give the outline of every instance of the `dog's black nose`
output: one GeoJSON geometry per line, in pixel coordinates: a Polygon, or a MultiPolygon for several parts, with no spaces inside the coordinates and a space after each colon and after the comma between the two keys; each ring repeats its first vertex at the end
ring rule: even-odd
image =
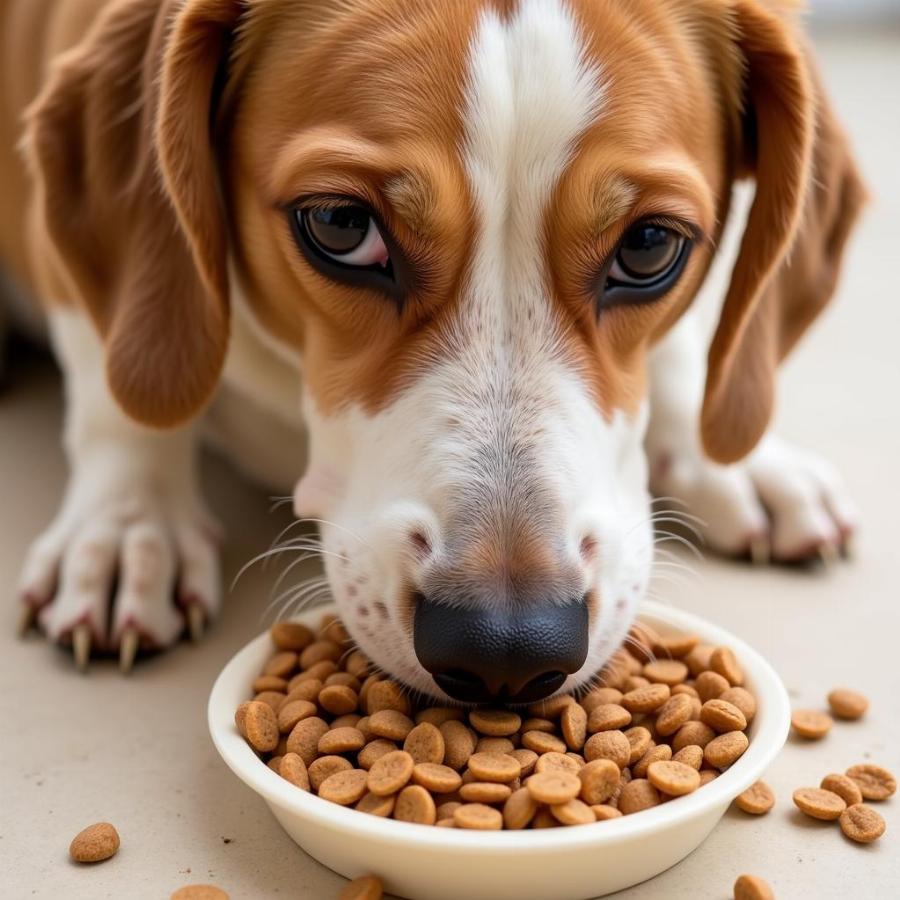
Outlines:
{"type": "Polygon", "coordinates": [[[589,620],[587,604],[583,599],[562,605],[548,604],[523,610],[492,611],[481,609],[462,609],[423,598],[417,604],[414,623],[414,648],[420,662],[442,690],[455,699],[466,702],[500,701],[522,703],[543,699],[558,690],[568,675],[579,670],[587,657],[589,620]]]}

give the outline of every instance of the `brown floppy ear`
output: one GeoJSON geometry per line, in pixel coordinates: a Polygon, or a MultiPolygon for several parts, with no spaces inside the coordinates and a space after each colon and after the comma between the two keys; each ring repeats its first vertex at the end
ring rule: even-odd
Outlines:
{"type": "Polygon", "coordinates": [[[701,419],[701,434],[707,455],[720,463],[732,463],[747,455],[763,435],[773,411],[777,366],[830,298],[835,286],[844,244],[864,199],[864,191],[842,132],[834,118],[794,24],[757,0],[738,0],[734,5],[736,39],[745,62],[743,158],[738,160],[739,175],[749,171],[756,179],[756,192],[717,329],[709,353],[706,389],[701,419]]]}
{"type": "Polygon", "coordinates": [[[40,217],[74,297],[58,298],[83,303],[105,339],[107,376],[112,392],[126,412],[144,424],[169,427],[191,418],[210,398],[222,369],[228,340],[227,235],[210,132],[211,108],[228,39],[241,11],[240,0],[125,0],[106,6],[83,41],[58,59],[46,86],[29,111],[25,145],[36,181],[40,217]]]}

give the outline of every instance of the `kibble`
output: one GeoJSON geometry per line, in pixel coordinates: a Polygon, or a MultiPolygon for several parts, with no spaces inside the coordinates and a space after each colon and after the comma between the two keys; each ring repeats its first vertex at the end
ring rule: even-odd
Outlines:
{"type": "Polygon", "coordinates": [[[381,900],[383,893],[383,886],[380,880],[374,876],[363,876],[353,880],[344,887],[339,896],[338,900],[381,900]]]}
{"type": "Polygon", "coordinates": [[[735,804],[743,811],[752,815],[762,815],[770,811],[774,805],[775,799],[773,791],[765,782],[758,781],[735,798],[735,804]]]}
{"type": "Polygon", "coordinates": [[[775,895],[768,883],[761,878],[751,875],[745,874],[740,876],[735,882],[733,890],[734,900],[774,900],[775,895]]]}
{"type": "Polygon", "coordinates": [[[89,826],[78,833],[72,841],[69,848],[69,854],[72,860],[81,863],[94,863],[107,860],[116,854],[120,845],[120,839],[117,831],[111,823],[102,822],[89,826]]]}
{"type": "Polygon", "coordinates": [[[830,730],[833,724],[833,720],[828,714],[814,710],[797,710],[793,712],[791,720],[793,729],[799,736],[808,740],[817,740],[823,738],[830,730]]]}
{"type": "Polygon", "coordinates": [[[867,711],[869,704],[868,699],[860,693],[846,688],[838,688],[833,690],[828,694],[827,699],[830,708],[833,715],[841,719],[854,720],[861,718],[867,711]]]}
{"type": "Polygon", "coordinates": [[[870,843],[884,834],[886,828],[884,820],[878,812],[865,804],[860,803],[850,806],[841,813],[839,822],[842,831],[849,839],[862,843],[870,843]]]}
{"type": "Polygon", "coordinates": [[[845,801],[838,795],[830,791],[819,788],[801,788],[794,791],[793,800],[796,806],[804,813],[813,818],[828,821],[838,819],[846,807],[845,801]]]}
{"type": "Polygon", "coordinates": [[[229,896],[227,892],[216,886],[209,884],[195,884],[183,886],[170,895],[170,900],[229,900],[229,896]]]}
{"type": "Polygon", "coordinates": [[[846,770],[846,775],[857,784],[864,799],[877,801],[886,800],[896,792],[896,779],[889,771],[877,765],[871,764],[860,764],[853,766],[846,770]]]}
{"type": "MultiPolygon", "coordinates": [[[[529,705],[525,713],[506,709],[471,709],[424,705],[399,683],[372,672],[372,664],[361,651],[344,652],[349,639],[340,621],[329,615],[316,636],[308,627],[282,622],[271,630],[275,651],[253,683],[254,699],[241,704],[234,717],[239,732],[273,771],[295,787],[368,815],[433,826],[479,830],[542,828],[587,824],[631,815],[699,789],[740,757],[750,743],[744,732],[756,713],[756,700],[745,685],[740,665],[729,648],[702,646],[694,635],[655,636],[643,628],[633,630],[633,651],[620,648],[598,676],[599,684],[579,699],[563,695],[529,705]]],[[[845,776],[831,776],[863,793],[855,778],[863,780],[870,795],[889,796],[893,777],[877,767],[856,767],[845,776]]],[[[750,812],[771,805],[765,786],[756,785],[735,802],[750,812]]],[[[380,883],[372,876],[347,885],[348,897],[368,898],[380,883]]],[[[867,835],[872,829],[863,818],[846,826],[867,835]]]]}

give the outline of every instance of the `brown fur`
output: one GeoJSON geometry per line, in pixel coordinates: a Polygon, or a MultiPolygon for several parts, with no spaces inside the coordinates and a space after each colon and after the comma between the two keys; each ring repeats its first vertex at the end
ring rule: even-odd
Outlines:
{"type": "MultiPolygon", "coordinates": [[[[13,0],[0,14],[0,40],[44,43],[3,103],[4,135],[31,98],[27,147],[34,183],[30,195],[10,156],[0,156],[0,179],[12,184],[9,218],[22,222],[31,203],[34,272],[56,265],[40,280],[46,300],[82,303],[105,338],[110,384],[123,407],[138,420],[165,427],[194,416],[215,388],[228,340],[228,252],[233,256],[241,287],[263,325],[285,343],[303,350],[303,375],[323,411],[354,402],[378,410],[446,349],[448,327],[459,306],[475,230],[459,148],[468,41],[484,0],[382,0],[334,5],[280,0],[54,0],[42,0],[44,32],[27,11],[34,0],[13,0]],[[418,269],[417,288],[400,314],[383,297],[331,283],[310,269],[297,252],[283,211],[299,194],[321,191],[360,194],[377,209],[418,269]]],[[[731,183],[744,174],[756,177],[757,194],[711,351],[701,433],[710,456],[727,463],[749,452],[771,416],[776,366],[832,294],[843,247],[863,194],[849,151],[818,85],[788,6],[760,0],[575,0],[573,6],[594,57],[612,84],[602,120],[584,136],[546,211],[546,244],[554,303],[573,358],[605,411],[634,408],[644,396],[645,352],[686,309],[704,277],[728,210],[731,183]],[[694,222],[710,239],[697,247],[679,285],[658,303],[593,314],[591,278],[631,220],[648,213],[676,215],[694,222]],[[617,216],[597,204],[616,185],[617,216]]],[[[21,246],[5,222],[0,250],[22,274],[21,246]]]]}

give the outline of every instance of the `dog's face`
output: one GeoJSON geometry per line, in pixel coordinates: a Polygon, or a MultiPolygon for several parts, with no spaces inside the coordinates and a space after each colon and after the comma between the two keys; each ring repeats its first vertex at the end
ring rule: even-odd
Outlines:
{"type": "MultiPolygon", "coordinates": [[[[642,441],[647,417],[644,375],[646,351],[690,300],[707,265],[724,170],[724,138],[712,82],[682,29],[664,16],[638,14],[632,5],[526,0],[516,4],[417,2],[344,4],[312,18],[299,8],[240,51],[248,54],[228,176],[249,301],[271,334],[301,351],[312,461],[295,494],[298,515],[320,518],[327,573],[342,615],[358,644],[377,664],[419,689],[436,692],[432,673],[459,670],[483,676],[471,644],[472,628],[493,629],[495,644],[503,644],[506,613],[524,630],[565,629],[570,638],[542,654],[528,634],[516,645],[506,687],[510,695],[544,672],[564,672],[568,689],[590,677],[626,634],[649,577],[652,533],[642,441]]],[[[462,697],[461,685],[439,678],[442,688],[462,697]]]]}
{"type": "Polygon", "coordinates": [[[29,147],[49,235],[72,283],[105,335],[109,386],[124,408],[142,422],[167,427],[195,416],[216,386],[228,343],[229,266],[248,310],[273,342],[300,360],[312,461],[295,494],[298,515],[319,518],[332,592],[355,640],[378,665],[421,690],[462,699],[535,698],[587,680],[625,635],[649,578],[652,531],[642,440],[647,418],[646,353],[687,308],[705,274],[723,223],[734,177],[755,174],[757,191],[711,350],[701,424],[704,447],[719,462],[732,462],[750,450],[768,423],[776,363],[811,313],[770,302],[763,289],[793,240],[810,175],[814,100],[802,49],[790,23],[766,0],[359,0],[330,4],[276,0],[124,0],[109,7],[82,47],[59,64],[30,114],[29,147]]]}

